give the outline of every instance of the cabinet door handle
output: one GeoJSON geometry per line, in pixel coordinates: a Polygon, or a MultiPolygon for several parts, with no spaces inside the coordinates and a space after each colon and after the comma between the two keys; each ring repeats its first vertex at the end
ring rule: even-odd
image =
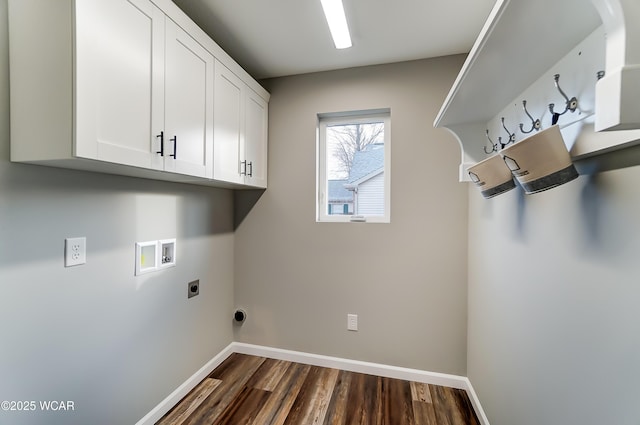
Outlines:
{"type": "Polygon", "coordinates": [[[156,136],[156,138],[160,138],[160,151],[157,151],[156,153],[163,157],[164,155],[164,133],[162,130],[160,134],[156,136]]]}
{"type": "Polygon", "coordinates": [[[240,168],[240,175],[246,175],[247,163],[246,159],[245,161],[240,162],[241,167],[240,168]]]}
{"type": "Polygon", "coordinates": [[[249,173],[247,175],[250,177],[252,177],[253,173],[253,169],[252,162],[250,162],[248,163],[249,169],[249,173]]]}
{"type": "Polygon", "coordinates": [[[177,160],[177,136],[174,136],[174,137],[169,140],[172,141],[173,141],[173,154],[168,155],[172,157],[177,160]]]}

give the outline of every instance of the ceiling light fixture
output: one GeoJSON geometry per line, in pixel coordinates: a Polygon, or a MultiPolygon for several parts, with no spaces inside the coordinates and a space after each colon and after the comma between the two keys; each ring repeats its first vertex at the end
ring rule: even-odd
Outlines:
{"type": "Polygon", "coordinates": [[[342,49],[351,47],[352,43],[343,6],[342,0],[321,0],[321,2],[336,49],[342,49]]]}

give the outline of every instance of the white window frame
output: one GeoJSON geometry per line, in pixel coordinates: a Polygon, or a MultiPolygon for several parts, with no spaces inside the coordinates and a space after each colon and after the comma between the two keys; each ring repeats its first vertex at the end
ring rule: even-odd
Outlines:
{"type": "Polygon", "coordinates": [[[316,154],[316,222],[355,222],[378,223],[390,223],[391,199],[391,118],[390,109],[369,110],[335,113],[318,114],[316,154]],[[328,126],[344,124],[372,123],[384,121],[384,215],[329,215],[327,209],[328,183],[327,168],[326,131],[328,126]]]}

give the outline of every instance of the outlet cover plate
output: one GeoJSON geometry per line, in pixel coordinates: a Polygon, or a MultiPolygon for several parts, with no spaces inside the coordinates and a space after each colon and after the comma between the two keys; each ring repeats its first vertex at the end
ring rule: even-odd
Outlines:
{"type": "Polygon", "coordinates": [[[350,331],[358,331],[358,318],[357,314],[348,314],[347,329],[350,331]]]}
{"type": "Polygon", "coordinates": [[[86,262],[86,237],[78,237],[76,238],[65,238],[65,267],[70,267],[85,264],[86,262]]]}

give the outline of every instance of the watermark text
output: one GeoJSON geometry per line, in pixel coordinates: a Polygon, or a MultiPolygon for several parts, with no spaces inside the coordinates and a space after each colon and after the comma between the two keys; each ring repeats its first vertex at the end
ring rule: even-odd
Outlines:
{"type": "Polygon", "coordinates": [[[75,402],[70,400],[42,400],[38,401],[32,400],[22,400],[14,401],[6,400],[1,402],[0,403],[0,409],[3,411],[57,411],[75,411],[75,402]]]}

